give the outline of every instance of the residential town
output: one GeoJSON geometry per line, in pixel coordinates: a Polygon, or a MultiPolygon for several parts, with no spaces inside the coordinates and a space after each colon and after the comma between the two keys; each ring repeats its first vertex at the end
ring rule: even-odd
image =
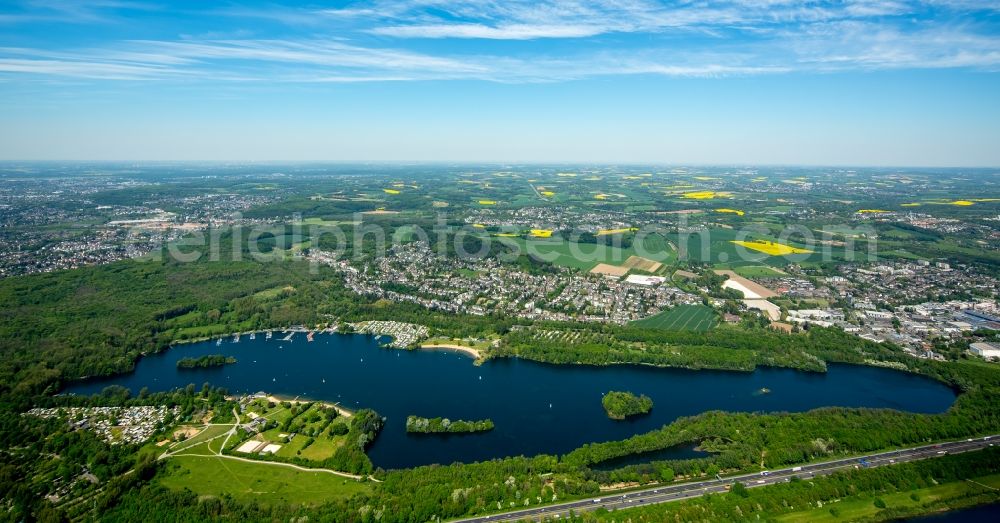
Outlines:
{"type": "Polygon", "coordinates": [[[675,305],[701,303],[701,297],[655,280],[627,280],[557,268],[546,274],[531,274],[492,258],[466,260],[455,257],[441,257],[434,253],[424,241],[392,246],[386,256],[356,267],[352,263],[315,250],[309,255],[315,260],[330,264],[344,274],[346,286],[356,293],[395,301],[416,303],[431,309],[480,315],[502,313],[529,319],[624,323],[652,315],[675,305]]]}

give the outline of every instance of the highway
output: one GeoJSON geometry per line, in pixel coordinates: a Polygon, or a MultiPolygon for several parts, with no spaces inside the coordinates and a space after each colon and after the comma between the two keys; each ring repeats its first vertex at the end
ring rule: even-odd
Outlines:
{"type": "Polygon", "coordinates": [[[804,480],[862,466],[871,467],[884,466],[937,457],[945,455],[979,450],[993,446],[994,442],[1000,442],[1000,434],[972,439],[928,445],[906,449],[875,453],[861,456],[768,471],[674,485],[654,487],[622,493],[606,493],[596,497],[543,506],[457,520],[462,523],[490,523],[502,521],[556,519],[567,517],[571,511],[577,513],[604,508],[610,510],[677,501],[696,497],[709,493],[725,492],[733,483],[740,482],[751,488],[790,481],[791,477],[797,476],[804,480]]]}

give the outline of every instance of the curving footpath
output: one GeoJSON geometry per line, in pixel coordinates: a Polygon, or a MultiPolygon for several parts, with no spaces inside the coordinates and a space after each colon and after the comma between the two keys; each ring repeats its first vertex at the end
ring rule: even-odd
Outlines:
{"type": "Polygon", "coordinates": [[[995,440],[1000,441],[1000,434],[984,437],[877,453],[861,456],[780,469],[773,471],[733,476],[717,479],[631,491],[623,494],[609,493],[596,497],[540,507],[517,510],[485,516],[455,520],[462,523],[479,523],[505,521],[553,519],[565,518],[572,512],[576,513],[604,508],[609,510],[676,501],[697,497],[709,493],[725,492],[737,481],[750,488],[790,481],[793,476],[807,479],[853,468],[885,466],[943,456],[943,455],[981,450],[993,446],[995,440]]]}
{"type": "Polygon", "coordinates": [[[355,480],[370,480],[374,482],[382,482],[373,477],[357,475],[326,468],[313,468],[300,466],[292,463],[273,461],[259,460],[223,454],[221,450],[217,452],[210,449],[211,454],[182,454],[186,449],[225,437],[220,449],[224,449],[228,444],[230,437],[234,435],[241,421],[238,411],[234,407],[233,414],[236,421],[227,432],[172,451],[166,451],[159,456],[160,460],[172,457],[195,457],[227,459],[257,464],[286,467],[305,472],[311,472],[326,473],[355,480]]]}

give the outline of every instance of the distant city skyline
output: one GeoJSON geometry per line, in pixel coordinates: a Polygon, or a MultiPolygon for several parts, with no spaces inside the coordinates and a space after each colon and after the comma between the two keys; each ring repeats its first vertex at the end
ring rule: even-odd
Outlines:
{"type": "Polygon", "coordinates": [[[420,161],[424,162],[903,166],[1000,166],[1000,3],[974,0],[913,0],[653,2],[377,0],[310,3],[244,2],[219,6],[193,2],[15,0],[0,7],[0,160],[420,161]]]}

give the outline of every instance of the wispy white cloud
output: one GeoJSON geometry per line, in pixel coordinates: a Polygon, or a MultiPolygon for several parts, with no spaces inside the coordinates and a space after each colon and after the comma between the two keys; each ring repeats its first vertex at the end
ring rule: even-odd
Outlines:
{"type": "Polygon", "coordinates": [[[598,76],[643,74],[686,77],[763,74],[786,71],[784,66],[747,65],[741,56],[720,55],[709,58],[662,52],[605,52],[569,57],[535,57],[528,59],[491,55],[477,55],[449,58],[396,49],[366,48],[325,40],[227,40],[223,41],[131,41],[114,48],[61,52],[24,48],[0,48],[0,72],[74,77],[92,79],[140,80],[157,79],[225,81],[310,82],[321,83],[469,79],[508,83],[564,81],[598,76]]]}
{"type": "MultiPolygon", "coordinates": [[[[859,69],[932,68],[971,67],[990,71],[1000,69],[1000,38],[995,26],[964,15],[993,8],[987,2],[928,0],[744,0],[656,2],[652,0],[568,1],[484,0],[372,0],[336,9],[314,10],[284,7],[230,9],[212,14],[230,20],[223,31],[208,31],[169,39],[117,40],[87,47],[67,45],[48,48],[9,45],[0,49],[0,76],[49,76],[99,80],[163,80],[217,82],[326,82],[331,83],[468,79],[501,82],[548,82],[617,75],[655,75],[677,77],[713,77],[859,69]],[[231,21],[249,18],[273,22],[265,32],[249,31],[231,21]],[[550,39],[569,40],[581,46],[547,45],[550,39]],[[940,9],[941,17],[912,14],[926,9],[940,9]],[[503,40],[547,40],[514,46],[503,40]],[[426,44],[423,39],[452,39],[456,42],[426,44]],[[474,46],[463,45],[470,38],[484,41],[474,46]]],[[[154,8],[146,5],[107,1],[94,4],[72,4],[62,12],[78,9],[103,13],[113,5],[123,9],[154,8]]],[[[24,12],[55,12],[55,2],[36,5],[24,12]]]]}
{"type": "Polygon", "coordinates": [[[599,2],[552,0],[509,0],[502,2],[475,0],[461,2],[426,0],[376,0],[365,3],[366,7],[318,11],[320,16],[365,18],[374,25],[365,30],[374,34],[403,38],[465,38],[498,39],[578,38],[610,33],[656,33],[677,30],[708,31],[741,27],[758,28],[776,24],[801,24],[891,16],[901,16],[916,12],[926,6],[924,1],[914,0],[731,0],[664,2],[645,0],[624,0],[599,2]]]}
{"type": "Polygon", "coordinates": [[[806,32],[787,32],[783,35],[794,53],[799,67],[840,70],[851,69],[891,69],[910,68],[925,69],[948,68],[977,68],[989,70],[1000,68],[1000,38],[969,32],[959,25],[934,25],[906,31],[869,22],[850,21],[812,27],[806,32]]]}
{"type": "Polygon", "coordinates": [[[175,75],[177,71],[149,66],[111,63],[107,62],[78,60],[74,61],[38,59],[22,59],[0,58],[0,72],[67,77],[100,80],[142,80],[161,79],[168,75],[175,75]]]}
{"type": "Polygon", "coordinates": [[[515,24],[495,27],[479,24],[432,24],[424,25],[382,27],[370,30],[370,33],[397,37],[440,38],[467,38],[513,40],[525,40],[541,38],[575,38],[593,36],[606,32],[607,28],[603,26],[583,25],[561,25],[515,24]]]}
{"type": "Polygon", "coordinates": [[[4,8],[8,11],[0,15],[0,24],[12,25],[30,23],[58,23],[79,25],[84,24],[109,23],[122,20],[122,12],[135,11],[150,11],[159,10],[160,6],[156,4],[119,0],[13,0],[4,8]]]}

